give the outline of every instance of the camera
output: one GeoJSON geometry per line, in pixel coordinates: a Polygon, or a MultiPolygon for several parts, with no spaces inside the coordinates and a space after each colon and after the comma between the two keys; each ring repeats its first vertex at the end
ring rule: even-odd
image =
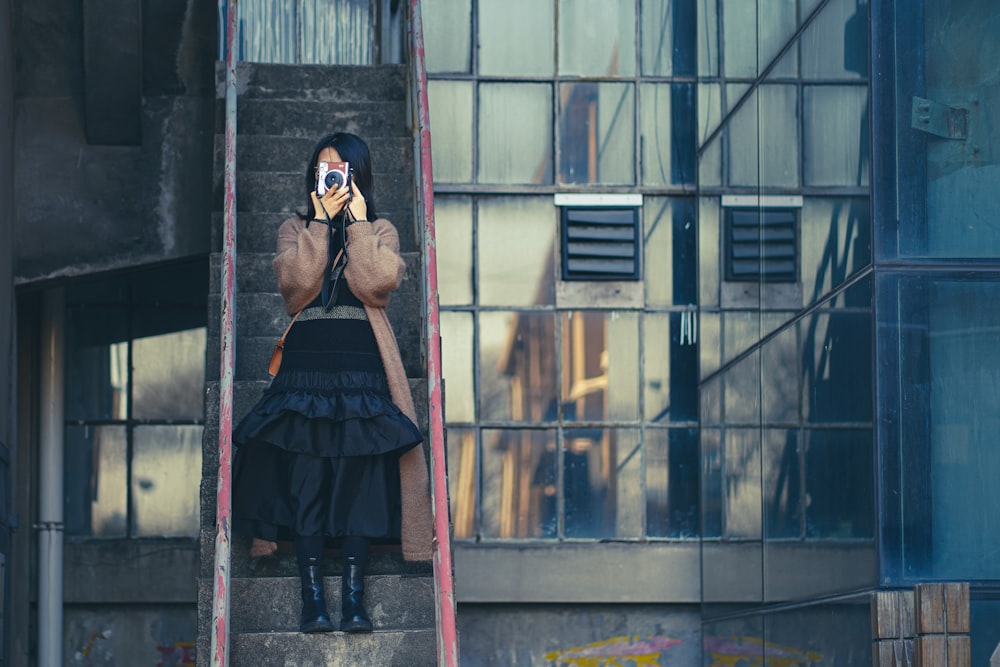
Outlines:
{"type": "Polygon", "coordinates": [[[316,192],[318,196],[323,196],[327,191],[339,189],[349,184],[350,172],[349,163],[345,162],[321,162],[318,163],[317,173],[316,192]]]}

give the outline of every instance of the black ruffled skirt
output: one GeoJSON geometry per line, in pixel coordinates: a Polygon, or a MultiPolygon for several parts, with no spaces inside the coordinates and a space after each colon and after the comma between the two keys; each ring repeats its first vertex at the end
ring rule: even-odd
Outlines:
{"type": "Polygon", "coordinates": [[[233,525],[236,530],[268,541],[291,540],[296,536],[325,536],[332,545],[344,536],[364,536],[379,542],[399,542],[401,515],[399,457],[422,440],[419,429],[391,400],[388,384],[368,321],[322,319],[295,323],[287,338],[281,370],[263,396],[234,430],[233,439],[237,449],[233,467],[233,525]]]}

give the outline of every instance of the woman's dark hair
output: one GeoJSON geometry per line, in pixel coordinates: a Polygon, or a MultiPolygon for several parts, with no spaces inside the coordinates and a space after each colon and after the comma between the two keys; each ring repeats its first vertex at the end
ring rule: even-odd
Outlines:
{"type": "Polygon", "coordinates": [[[361,138],[353,134],[339,132],[325,136],[318,141],[308,162],[305,174],[306,200],[306,215],[302,215],[303,219],[310,220],[316,217],[310,193],[315,191],[317,162],[320,154],[325,148],[333,147],[340,156],[341,160],[349,163],[354,179],[366,202],[368,219],[374,221],[377,217],[375,203],[372,171],[370,153],[367,145],[361,138]]]}

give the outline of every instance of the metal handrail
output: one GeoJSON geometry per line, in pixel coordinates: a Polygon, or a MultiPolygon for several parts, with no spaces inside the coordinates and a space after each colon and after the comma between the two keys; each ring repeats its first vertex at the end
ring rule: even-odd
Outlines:
{"type": "Polygon", "coordinates": [[[419,0],[411,0],[409,42],[410,50],[411,102],[414,112],[415,171],[419,185],[419,209],[422,214],[422,241],[424,296],[424,310],[426,333],[429,429],[430,433],[434,527],[434,549],[435,605],[438,666],[457,667],[459,657],[451,546],[450,522],[444,436],[440,333],[430,125],[422,18],[419,0]]]}
{"type": "Polygon", "coordinates": [[[229,622],[231,546],[231,466],[234,364],[235,357],[234,342],[236,235],[236,71],[237,56],[235,46],[239,0],[227,0],[226,59],[224,206],[221,313],[221,374],[219,396],[219,457],[217,483],[215,556],[213,578],[213,605],[210,664],[214,667],[227,667],[229,654],[229,622]]]}

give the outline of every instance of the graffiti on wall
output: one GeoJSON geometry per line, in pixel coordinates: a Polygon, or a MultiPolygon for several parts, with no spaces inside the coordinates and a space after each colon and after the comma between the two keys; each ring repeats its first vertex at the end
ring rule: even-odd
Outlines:
{"type": "Polygon", "coordinates": [[[784,646],[755,637],[727,637],[706,636],[704,640],[704,650],[712,657],[711,667],[763,667],[766,663],[767,667],[799,667],[820,661],[824,656],[815,652],[801,650],[794,647],[784,646]]]}
{"type": "Polygon", "coordinates": [[[194,667],[196,663],[195,642],[178,642],[169,646],[157,645],[157,649],[160,654],[160,661],[156,667],[194,667]]]}
{"type": "MultiPolygon", "coordinates": [[[[573,667],[661,667],[662,653],[681,644],[681,641],[664,635],[623,635],[581,646],[546,653],[544,659],[573,667]]],[[[765,641],[757,637],[728,637],[706,636],[702,647],[711,657],[711,667],[784,667],[802,667],[819,662],[823,658],[823,654],[765,641]]]]}
{"type": "Polygon", "coordinates": [[[663,635],[655,636],[623,635],[581,646],[551,652],[544,654],[547,660],[565,663],[574,667],[660,667],[661,653],[681,643],[680,641],[663,635]]]}

